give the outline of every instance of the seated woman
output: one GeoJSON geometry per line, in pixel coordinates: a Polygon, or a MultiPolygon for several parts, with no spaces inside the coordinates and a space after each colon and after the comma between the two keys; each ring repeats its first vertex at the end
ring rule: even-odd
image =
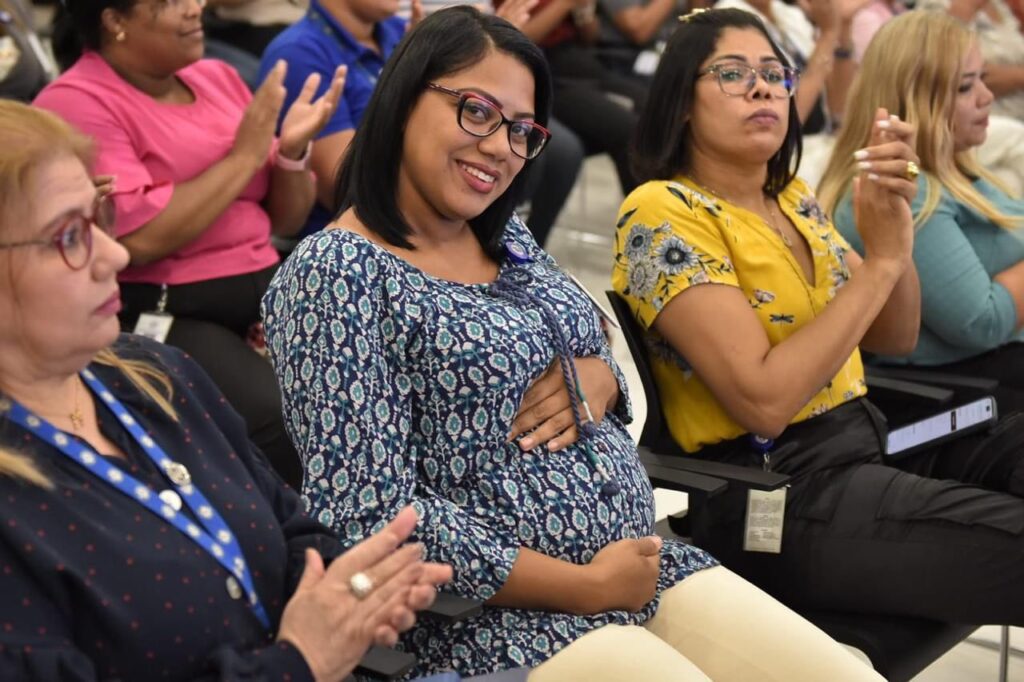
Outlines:
{"type": "Polygon", "coordinates": [[[428,557],[454,565],[453,591],[487,601],[492,608],[455,628],[425,623],[404,639],[427,669],[453,668],[464,674],[539,665],[530,680],[876,679],[874,673],[817,630],[720,566],[702,550],[654,537],[652,490],[623,424],[629,414],[624,389],[591,302],[537,245],[512,210],[529,166],[545,146],[550,79],[540,50],[508,23],[467,6],[437,11],[411,31],[387,64],[338,178],[343,211],[330,228],[304,241],[274,277],[263,308],[271,354],[282,383],[290,430],[308,466],[303,491],[312,515],[356,543],[410,502],[422,513],[415,537],[424,543],[428,557]]]}
{"type": "MultiPolygon", "coordinates": [[[[640,323],[650,329],[655,373],[671,433],[684,450],[704,459],[771,469],[791,476],[780,545],[776,553],[744,551],[747,494],[729,491],[707,502],[694,522],[694,538],[741,574],[789,604],[801,608],[917,616],[966,623],[1024,623],[1024,591],[1008,588],[1024,581],[1024,476],[1003,470],[984,476],[984,463],[957,481],[933,478],[926,466],[915,474],[888,466],[882,461],[883,419],[867,400],[859,348],[895,355],[913,349],[919,325],[919,292],[911,258],[913,228],[910,206],[916,187],[905,175],[917,158],[908,144],[914,129],[882,109],[873,112],[862,158],[870,159],[871,169],[855,178],[857,227],[867,247],[863,259],[848,248],[804,183],[791,172],[800,134],[792,98],[797,77],[752,15],[732,10],[712,10],[689,18],[673,36],[652,86],[652,110],[640,123],[636,159],[647,181],[622,203],[613,284],[629,300],[640,323]]],[[[942,448],[948,457],[968,460],[971,453],[1020,449],[1013,440],[987,434],[964,437],[942,448]]],[[[914,470],[934,452],[901,460],[914,470]]]]}
{"type": "Polygon", "coordinates": [[[125,331],[150,321],[148,334],[188,352],[208,372],[246,422],[249,434],[289,483],[298,486],[301,468],[283,427],[279,390],[269,364],[252,346],[260,343],[259,301],[279,262],[270,234],[290,235],[301,227],[314,199],[314,182],[307,168],[309,142],[333,110],[341,89],[340,79],[315,103],[309,97],[316,83],[286,112],[279,140],[274,140],[274,128],[283,97],[284,65],[279,66],[254,97],[231,68],[215,60],[202,60],[201,0],[150,3],[131,0],[69,0],[65,6],[73,25],[65,27],[55,49],[75,65],[46,88],[34,103],[57,113],[97,140],[97,172],[115,176],[112,198],[118,213],[118,238],[131,255],[131,265],[119,275],[125,304],[120,316],[125,331]]]}
{"type": "Polygon", "coordinates": [[[993,95],[982,79],[984,64],[975,37],[954,19],[937,12],[917,12],[881,30],[865,55],[863,76],[857,83],[850,109],[850,124],[840,135],[836,152],[821,185],[823,203],[834,213],[836,226],[859,252],[864,249],[854,226],[848,183],[858,170],[854,152],[863,146],[870,126],[870,110],[877,106],[898,107],[920,123],[915,148],[922,161],[918,195],[913,205],[916,226],[914,259],[921,283],[922,306],[920,339],[909,357],[878,356],[877,362],[915,365],[940,371],[994,378],[1000,380],[999,404],[1002,412],[1024,410],[1024,347],[1019,340],[1024,318],[1024,244],[1016,229],[1024,219],[1024,201],[1009,195],[975,159],[974,150],[985,141],[993,95]],[[920,50],[910,50],[907,36],[929,38],[930,58],[922,62],[920,50]]]}
{"type": "Polygon", "coordinates": [[[5,518],[0,533],[0,680],[55,680],[340,679],[349,673],[372,642],[389,644],[414,621],[414,611],[431,603],[435,587],[450,576],[448,567],[422,563],[418,546],[398,548],[416,525],[416,513],[406,509],[383,531],[345,554],[334,535],[303,515],[297,494],[282,483],[247,437],[244,424],[201,370],[179,351],[141,337],[118,336],[118,272],[128,264],[129,253],[113,238],[109,207],[88,178],[90,142],[52,114],[11,102],[0,102],[0,317],[0,486],[5,518]]]}

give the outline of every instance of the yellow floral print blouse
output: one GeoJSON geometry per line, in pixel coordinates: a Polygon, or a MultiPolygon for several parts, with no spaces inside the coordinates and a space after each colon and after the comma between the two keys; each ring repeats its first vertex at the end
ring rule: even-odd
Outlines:
{"type": "MultiPolygon", "coordinates": [[[[671,434],[686,451],[693,452],[706,445],[741,436],[745,431],[724,410],[702,380],[693,373],[689,365],[652,328],[656,316],[672,298],[692,286],[714,283],[740,288],[763,325],[774,347],[820,313],[850,276],[844,257],[849,245],[831,224],[804,181],[794,180],[779,196],[780,207],[809,244],[814,259],[815,281],[811,284],[778,234],[757,215],[711,195],[684,176],[676,181],[653,181],[640,186],[623,201],[617,225],[616,256],[612,279],[614,289],[628,300],[636,318],[647,331],[648,350],[671,434]]],[[[866,393],[860,353],[855,349],[838,373],[804,406],[791,423],[811,418],[866,393]]]]}

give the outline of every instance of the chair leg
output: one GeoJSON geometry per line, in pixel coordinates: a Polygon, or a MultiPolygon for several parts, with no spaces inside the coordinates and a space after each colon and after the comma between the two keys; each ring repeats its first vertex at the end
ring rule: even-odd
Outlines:
{"type": "Polygon", "coordinates": [[[1001,627],[1001,634],[999,650],[999,682],[1007,682],[1008,678],[1008,670],[1010,647],[1010,635],[1009,626],[1005,625],[1001,627]]]}

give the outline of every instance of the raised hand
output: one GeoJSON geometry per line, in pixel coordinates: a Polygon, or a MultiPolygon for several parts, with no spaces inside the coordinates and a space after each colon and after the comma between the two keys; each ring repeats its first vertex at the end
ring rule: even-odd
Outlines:
{"type": "Polygon", "coordinates": [[[326,571],[319,553],[309,548],[306,553],[306,566],[299,585],[284,610],[278,636],[279,641],[288,641],[301,653],[318,681],[341,680],[350,673],[371,644],[393,645],[400,633],[415,624],[415,611],[432,603],[437,586],[451,579],[451,567],[423,562],[421,545],[398,546],[411,535],[417,521],[416,512],[407,506],[387,527],[337,558],[326,571]],[[350,582],[356,573],[363,573],[372,583],[372,590],[361,598],[353,592],[350,582]]]}
{"type": "Polygon", "coordinates": [[[299,94],[287,111],[282,122],[279,139],[279,152],[288,158],[297,159],[302,157],[308,145],[323,128],[330,119],[336,108],[344,86],[347,68],[344,64],[335,70],[329,89],[318,99],[313,102],[313,97],[320,84],[320,75],[314,72],[308,76],[299,94]]]}
{"type": "Polygon", "coordinates": [[[283,84],[287,69],[287,63],[280,59],[258,89],[244,112],[236,133],[232,153],[237,154],[247,159],[257,167],[266,162],[269,154],[279,113],[287,92],[283,84]]]}
{"type": "Polygon", "coordinates": [[[521,30],[529,20],[532,11],[537,5],[540,0],[508,0],[494,11],[497,16],[502,18],[521,30]]]}
{"type": "Polygon", "coordinates": [[[917,191],[917,182],[910,170],[917,167],[919,159],[914,151],[916,128],[889,114],[885,108],[878,108],[868,147],[856,152],[855,157],[861,172],[854,182],[854,211],[856,226],[863,239],[867,256],[905,259],[911,256],[913,241],[913,219],[910,207],[917,191]]]}

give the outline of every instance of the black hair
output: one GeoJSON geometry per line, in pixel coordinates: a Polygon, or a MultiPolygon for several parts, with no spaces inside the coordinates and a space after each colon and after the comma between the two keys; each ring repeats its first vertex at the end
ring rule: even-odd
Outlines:
{"type": "MultiPolygon", "coordinates": [[[[671,178],[690,169],[689,114],[692,108],[696,83],[701,65],[713,52],[724,28],[753,28],[764,34],[776,56],[786,66],[792,66],[787,56],[773,41],[758,17],[746,11],[730,8],[709,10],[691,15],[675,30],[668,43],[652,82],[647,106],[639,119],[634,139],[633,160],[634,171],[640,182],[671,178]]],[[[801,128],[794,98],[790,98],[788,128],[782,145],[769,161],[764,191],[771,196],[777,196],[795,177],[802,152],[801,128]]]]}
{"type": "MultiPolygon", "coordinates": [[[[508,21],[481,12],[469,6],[457,6],[435,12],[418,24],[403,38],[386,64],[340,168],[335,188],[335,201],[338,216],[351,206],[365,226],[390,244],[407,249],[414,248],[407,238],[413,232],[397,206],[398,177],[408,116],[429,82],[471,66],[493,49],[512,56],[531,71],[535,84],[535,118],[542,126],[547,123],[551,97],[551,79],[543,52],[508,21]]],[[[523,197],[532,160],[528,160],[509,188],[481,214],[468,222],[487,254],[496,260],[500,258],[504,228],[516,205],[523,197]]]]}
{"type": "Polygon", "coordinates": [[[102,13],[109,8],[126,15],[139,0],[61,0],[54,16],[52,45],[55,58],[62,71],[71,67],[82,54],[85,49],[98,50],[101,46],[103,30],[102,25],[102,13]]]}

